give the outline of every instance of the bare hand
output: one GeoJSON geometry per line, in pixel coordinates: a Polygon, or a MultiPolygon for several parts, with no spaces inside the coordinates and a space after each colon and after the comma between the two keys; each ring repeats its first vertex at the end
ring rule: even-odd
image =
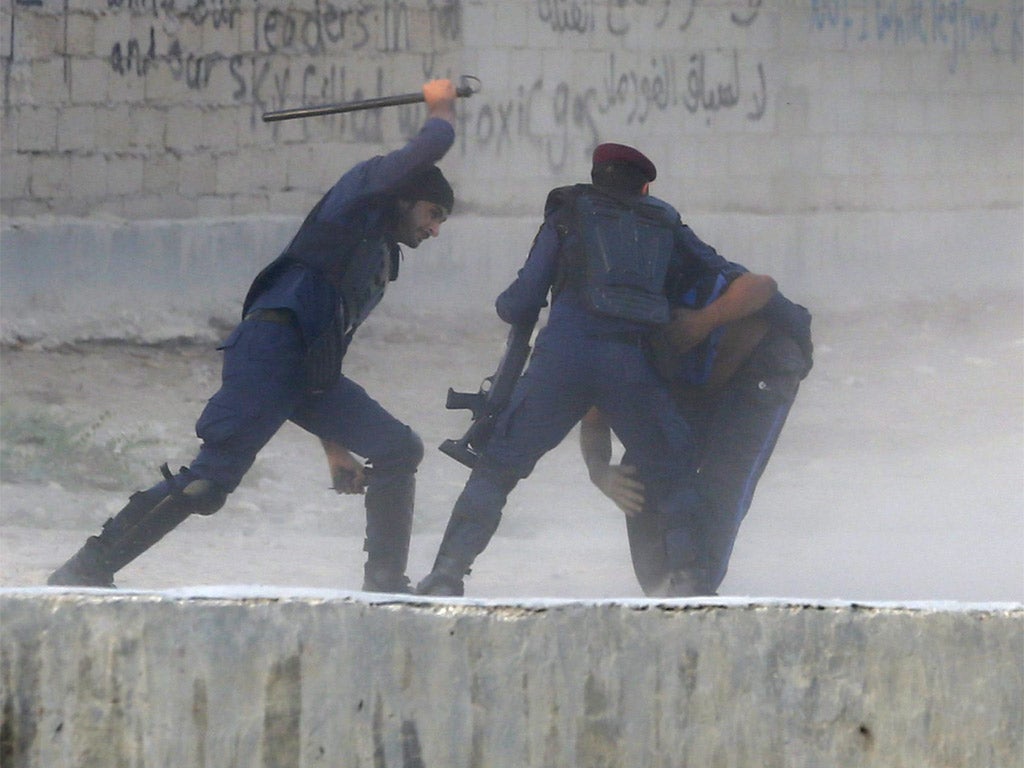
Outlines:
{"type": "Polygon", "coordinates": [[[364,466],[346,449],[341,445],[325,440],[321,440],[327,457],[333,490],[340,494],[364,494],[367,480],[364,466]]]}
{"type": "Polygon", "coordinates": [[[626,515],[631,517],[640,514],[644,505],[644,486],[637,476],[637,470],[634,466],[618,464],[608,466],[607,471],[592,479],[601,491],[613,501],[626,515]]]}
{"type": "Polygon", "coordinates": [[[332,488],[339,494],[361,494],[365,493],[366,485],[366,479],[364,467],[360,466],[354,469],[339,466],[332,469],[332,488]]]}

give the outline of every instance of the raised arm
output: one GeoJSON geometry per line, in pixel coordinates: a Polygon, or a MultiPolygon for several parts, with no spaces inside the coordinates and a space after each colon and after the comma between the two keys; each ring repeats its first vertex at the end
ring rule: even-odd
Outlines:
{"type": "Polygon", "coordinates": [[[453,144],[455,136],[455,85],[449,80],[435,80],[424,84],[423,91],[429,116],[419,131],[404,146],[385,155],[378,155],[355,166],[343,175],[330,191],[318,218],[322,220],[338,219],[349,209],[366,199],[395,193],[410,179],[414,178],[441,160],[453,144]]]}
{"type": "Polygon", "coordinates": [[[456,88],[453,82],[447,79],[431,80],[423,86],[424,99],[427,106],[429,116],[445,120],[454,128],[456,119],[454,107],[456,96],[456,88]]]}

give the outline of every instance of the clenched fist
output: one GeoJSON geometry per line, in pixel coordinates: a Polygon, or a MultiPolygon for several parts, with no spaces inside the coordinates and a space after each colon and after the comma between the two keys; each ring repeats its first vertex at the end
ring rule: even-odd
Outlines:
{"type": "Polygon", "coordinates": [[[366,475],[364,466],[344,447],[331,441],[321,440],[327,457],[329,469],[332,481],[332,487],[338,494],[364,494],[366,486],[366,475]]]}
{"type": "Polygon", "coordinates": [[[454,103],[457,96],[455,83],[447,79],[438,79],[427,82],[423,87],[423,94],[430,116],[444,119],[453,124],[455,119],[454,103]]]}

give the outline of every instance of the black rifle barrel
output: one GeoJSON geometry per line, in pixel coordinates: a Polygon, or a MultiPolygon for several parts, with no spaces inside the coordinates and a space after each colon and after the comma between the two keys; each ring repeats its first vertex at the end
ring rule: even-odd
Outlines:
{"type": "MultiPolygon", "coordinates": [[[[423,92],[411,93],[345,102],[331,105],[304,107],[268,112],[262,115],[263,122],[272,122],[342,113],[424,102],[423,92]]],[[[480,91],[480,80],[473,76],[463,75],[456,90],[456,96],[466,98],[480,91]]]]}

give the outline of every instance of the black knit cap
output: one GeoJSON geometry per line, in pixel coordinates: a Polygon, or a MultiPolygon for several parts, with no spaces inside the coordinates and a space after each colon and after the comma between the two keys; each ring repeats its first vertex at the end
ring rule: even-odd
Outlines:
{"type": "Polygon", "coordinates": [[[402,199],[413,200],[422,200],[440,205],[450,214],[453,208],[454,198],[453,189],[442,173],[440,169],[432,165],[430,168],[409,179],[395,191],[396,196],[402,199]]]}

